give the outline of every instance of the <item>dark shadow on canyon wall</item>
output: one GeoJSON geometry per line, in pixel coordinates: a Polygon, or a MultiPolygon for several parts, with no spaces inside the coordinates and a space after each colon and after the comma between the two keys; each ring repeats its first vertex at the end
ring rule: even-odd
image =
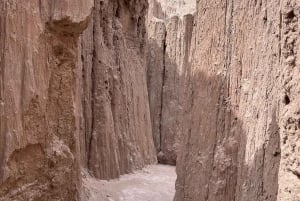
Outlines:
{"type": "MultiPolygon", "coordinates": [[[[185,85],[181,92],[183,92],[181,106],[184,108],[179,121],[181,131],[178,135],[181,143],[178,151],[176,192],[175,201],[221,201],[228,200],[251,201],[256,200],[260,201],[264,200],[273,201],[277,201],[278,181],[278,176],[280,161],[280,140],[277,113],[277,108],[273,108],[271,122],[266,127],[265,133],[259,135],[246,131],[251,126],[257,126],[240,118],[239,107],[239,102],[233,102],[232,97],[228,75],[218,75],[201,72],[201,70],[192,72],[188,67],[186,73],[178,78],[185,81],[185,85]],[[252,136],[262,136],[262,140],[253,139],[252,136]]],[[[251,120],[257,123],[262,120],[257,116],[251,120]]],[[[238,88],[234,95],[240,96],[242,92],[238,88]]]]}
{"type": "Polygon", "coordinates": [[[194,200],[193,198],[197,197],[202,200],[277,200],[276,196],[278,187],[278,174],[280,159],[279,134],[278,126],[276,120],[276,112],[274,112],[266,140],[256,149],[255,142],[248,141],[250,133],[245,132],[245,125],[247,128],[247,122],[242,121],[231,107],[230,98],[227,93],[227,84],[223,77],[219,76],[208,76],[201,72],[190,77],[190,96],[191,100],[185,105],[186,110],[183,116],[182,148],[180,148],[180,157],[177,169],[178,177],[177,186],[177,200],[194,200]],[[252,144],[254,150],[249,152],[249,147],[246,155],[246,147],[252,144]]]}
{"type": "Polygon", "coordinates": [[[186,64],[188,60],[188,54],[190,50],[190,40],[192,35],[193,23],[193,15],[187,15],[182,18],[175,16],[168,20],[168,22],[161,20],[154,19],[148,23],[147,73],[147,81],[151,119],[154,143],[156,147],[159,163],[172,165],[176,165],[177,151],[180,144],[180,140],[178,137],[182,131],[182,120],[181,118],[184,111],[184,107],[187,91],[185,91],[187,80],[188,69],[186,64]]]}
{"type": "MultiPolygon", "coordinates": [[[[252,122],[262,121],[258,115],[249,122],[240,118],[238,98],[231,98],[235,96],[241,96],[241,88],[236,88],[235,94],[229,94],[233,91],[228,78],[229,74],[224,74],[217,75],[213,72],[204,72],[200,70],[192,70],[188,61],[188,56],[184,57],[181,67],[166,53],[164,64],[169,63],[168,69],[159,67],[159,63],[152,64],[153,69],[148,69],[148,85],[150,106],[153,99],[161,99],[162,101],[157,100],[156,104],[162,104],[162,109],[166,103],[169,110],[166,115],[161,111],[160,122],[167,121],[172,127],[166,138],[160,137],[160,146],[166,143],[170,146],[175,144],[174,148],[178,154],[177,163],[176,201],[207,201],[240,200],[247,201],[260,200],[277,201],[278,175],[280,160],[280,140],[277,113],[277,108],[273,108],[271,121],[266,127],[265,133],[255,134],[247,131],[249,126],[257,126],[252,122]],[[151,79],[158,79],[158,83],[164,84],[166,79],[173,79],[174,86],[163,86],[158,94],[152,88],[152,94],[149,85],[154,81],[149,80],[149,73],[151,79]],[[251,137],[262,135],[262,139],[256,141],[251,137]],[[156,69],[159,73],[153,73],[156,69]],[[167,101],[163,100],[167,95],[167,101]]],[[[154,40],[147,41],[151,47],[152,55],[163,51],[161,43],[154,40]]],[[[167,159],[159,162],[167,163],[167,159]]],[[[157,110],[155,115],[159,116],[157,110]]],[[[152,115],[152,123],[154,122],[152,115]]]]}

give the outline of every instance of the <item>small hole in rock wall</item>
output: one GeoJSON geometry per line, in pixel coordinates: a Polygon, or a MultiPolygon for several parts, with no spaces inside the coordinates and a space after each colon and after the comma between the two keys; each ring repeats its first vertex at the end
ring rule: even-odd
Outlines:
{"type": "Polygon", "coordinates": [[[285,105],[288,105],[290,103],[290,99],[288,95],[286,95],[285,94],[284,99],[283,101],[285,105]]]}

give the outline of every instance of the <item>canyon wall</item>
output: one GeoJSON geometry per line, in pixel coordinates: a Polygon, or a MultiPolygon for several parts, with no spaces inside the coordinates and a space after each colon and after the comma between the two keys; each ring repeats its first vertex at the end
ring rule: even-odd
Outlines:
{"type": "Polygon", "coordinates": [[[0,86],[0,114],[0,201],[41,200],[57,201],[62,200],[80,200],[80,193],[81,189],[79,158],[79,129],[76,125],[76,81],[78,77],[76,73],[78,66],[78,42],[79,36],[86,27],[91,14],[93,2],[89,0],[85,1],[78,0],[74,1],[63,0],[51,1],[40,1],[36,0],[30,1],[3,0],[0,4],[0,67],[1,71],[0,86]]]}
{"type": "Polygon", "coordinates": [[[82,87],[81,91],[82,103],[82,114],[81,122],[82,134],[81,138],[82,156],[82,162],[83,166],[87,167],[94,176],[98,178],[105,179],[117,178],[120,174],[124,174],[156,162],[156,155],[153,143],[148,98],[146,75],[146,37],[145,16],[148,6],[147,1],[127,0],[105,0],[107,1],[97,0],[95,4],[94,12],[92,21],[87,29],[81,38],[82,87]]]}
{"type": "Polygon", "coordinates": [[[144,0],[87,1],[75,0],[40,1],[36,0],[23,2],[3,0],[0,4],[0,67],[1,71],[0,86],[0,197],[0,201],[39,200],[81,200],[81,169],[86,169],[95,177],[103,179],[111,179],[156,162],[156,153],[153,145],[146,78],[146,43],[145,16],[148,5],[144,0]]]}
{"type": "Polygon", "coordinates": [[[186,104],[183,114],[183,130],[185,134],[177,164],[176,201],[229,201],[233,200],[244,201],[261,200],[275,201],[300,200],[299,161],[299,91],[299,43],[297,39],[299,32],[299,2],[291,0],[256,1],[242,0],[244,1],[198,0],[189,59],[190,70],[187,88],[186,104]]]}
{"type": "Polygon", "coordinates": [[[39,200],[59,201],[70,200],[81,200],[81,169],[86,169],[95,177],[102,179],[111,179],[156,162],[156,153],[161,163],[177,164],[176,201],[263,201],[300,201],[300,141],[300,108],[299,43],[298,39],[299,29],[300,6],[298,0],[249,1],[198,0],[196,16],[177,10],[188,1],[150,1],[150,9],[146,21],[147,0],[74,0],[32,1],[1,0],[0,8],[0,201],[39,200]]]}
{"type": "Polygon", "coordinates": [[[178,147],[181,141],[182,129],[181,125],[183,108],[185,101],[184,97],[186,85],[187,72],[189,69],[187,64],[193,26],[193,15],[176,16],[166,15],[165,10],[170,9],[167,7],[162,7],[160,3],[154,0],[150,2],[147,20],[148,28],[147,32],[148,36],[147,78],[148,84],[149,100],[153,135],[154,141],[158,155],[158,161],[162,163],[171,164],[176,164],[178,147]]]}
{"type": "Polygon", "coordinates": [[[160,19],[164,19],[167,20],[174,16],[184,17],[185,15],[194,14],[196,10],[196,0],[149,0],[149,10],[148,14],[160,19]]]}

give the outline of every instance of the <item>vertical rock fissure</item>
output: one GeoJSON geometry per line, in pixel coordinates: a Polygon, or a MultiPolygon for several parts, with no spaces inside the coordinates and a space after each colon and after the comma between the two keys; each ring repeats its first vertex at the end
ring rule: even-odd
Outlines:
{"type": "Polygon", "coordinates": [[[163,72],[162,78],[161,95],[160,115],[159,133],[160,142],[159,143],[159,148],[158,152],[162,151],[162,142],[163,138],[162,134],[163,120],[163,115],[164,97],[164,91],[166,71],[166,59],[167,53],[166,55],[167,44],[167,40],[166,42],[167,36],[167,31],[165,31],[165,33],[163,41],[163,69],[162,74],[163,72]]]}
{"type": "MultiPolygon", "coordinates": [[[[0,14],[0,61],[0,77],[1,75],[0,84],[0,155],[0,164],[4,164],[5,157],[6,143],[6,138],[5,119],[4,117],[5,113],[4,108],[5,110],[4,103],[4,79],[5,81],[4,72],[5,62],[4,53],[6,45],[5,40],[6,42],[6,28],[5,24],[6,20],[6,12],[4,12],[5,8],[4,8],[7,4],[4,3],[6,2],[1,2],[0,9],[1,13],[0,14]]],[[[5,167],[0,166],[0,183],[3,179],[3,169],[1,169],[5,167]]]]}
{"type": "MultiPolygon", "coordinates": [[[[226,80],[230,79],[230,71],[232,52],[232,39],[233,21],[233,0],[226,0],[225,15],[225,39],[224,43],[225,55],[225,64],[226,76],[226,80]]],[[[229,86],[226,86],[228,91],[228,95],[230,94],[229,92],[230,88],[229,86]]],[[[230,80],[227,82],[230,83],[230,80]]]]}
{"type": "MultiPolygon", "coordinates": [[[[95,67],[96,53],[95,48],[96,50],[95,43],[96,45],[95,36],[95,21],[93,18],[93,26],[92,30],[93,34],[92,33],[93,40],[92,38],[93,44],[93,53],[92,57],[91,74],[91,121],[91,127],[90,132],[88,136],[89,137],[88,141],[88,145],[87,163],[87,167],[90,168],[91,168],[91,163],[90,165],[91,160],[92,148],[92,144],[94,128],[94,114],[95,114],[94,110],[95,92],[95,73],[94,69],[95,67]]],[[[96,0],[94,1],[94,5],[96,5],[96,0]]]]}
{"type": "MultiPolygon", "coordinates": [[[[256,198],[259,199],[264,196],[265,191],[264,188],[264,176],[265,162],[266,152],[265,154],[266,150],[266,144],[264,143],[262,147],[262,153],[263,151],[262,158],[262,164],[261,168],[262,166],[261,179],[261,190],[260,195],[256,198]]],[[[268,119],[267,117],[266,119],[268,119]]]]}
{"type": "Polygon", "coordinates": [[[280,9],[279,14],[279,28],[278,41],[279,39],[278,46],[279,55],[278,58],[279,56],[278,60],[279,58],[279,63],[281,62],[281,58],[282,50],[281,51],[282,47],[281,48],[282,44],[282,21],[283,19],[282,12],[280,9]]]}
{"type": "Polygon", "coordinates": [[[174,0],[169,1],[155,0],[149,0],[148,22],[148,40],[149,44],[148,55],[147,68],[148,90],[150,95],[149,99],[151,114],[153,137],[158,155],[158,161],[163,164],[176,165],[177,158],[180,147],[180,138],[183,133],[183,128],[180,124],[184,110],[185,103],[182,95],[189,93],[185,91],[190,74],[189,67],[189,54],[190,50],[195,9],[196,7],[196,0],[184,0],[180,1],[174,0]]]}

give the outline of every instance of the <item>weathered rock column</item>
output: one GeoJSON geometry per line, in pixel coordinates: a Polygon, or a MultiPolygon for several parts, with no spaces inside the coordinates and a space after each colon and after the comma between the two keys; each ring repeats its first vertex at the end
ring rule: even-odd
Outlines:
{"type": "Polygon", "coordinates": [[[154,0],[150,2],[150,8],[148,12],[148,45],[147,72],[149,99],[153,136],[158,155],[159,162],[173,165],[176,164],[177,153],[180,142],[180,138],[182,131],[181,120],[183,109],[185,92],[188,78],[187,73],[188,69],[188,55],[190,47],[193,25],[193,15],[177,16],[172,17],[164,15],[159,2],[154,0]]]}
{"type": "Polygon", "coordinates": [[[93,4],[93,1],[70,1],[66,0],[60,1],[11,1],[5,0],[0,2],[0,67],[1,71],[0,86],[0,190],[0,200],[6,201],[15,200],[65,200],[80,200],[81,185],[79,159],[79,129],[76,125],[76,107],[74,109],[76,93],[76,70],[78,66],[78,38],[87,25],[93,4]]]}
{"type": "Polygon", "coordinates": [[[83,96],[82,123],[83,133],[81,146],[83,151],[82,154],[83,161],[94,176],[103,179],[111,179],[156,162],[155,148],[153,144],[146,79],[145,40],[145,18],[146,10],[148,5],[146,0],[139,1],[133,0],[103,0],[105,1],[96,0],[93,19],[87,30],[82,37],[82,67],[83,83],[82,91],[83,96]]]}

